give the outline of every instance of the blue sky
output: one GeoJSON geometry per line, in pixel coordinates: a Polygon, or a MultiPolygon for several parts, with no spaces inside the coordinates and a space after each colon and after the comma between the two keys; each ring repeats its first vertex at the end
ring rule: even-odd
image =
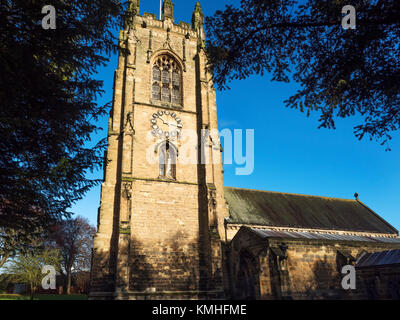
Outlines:
{"type": "MultiPolygon", "coordinates": [[[[337,130],[318,129],[318,114],[314,114],[309,117],[297,110],[287,109],[282,102],[296,92],[298,86],[295,82],[289,84],[270,82],[270,77],[253,76],[245,80],[232,82],[229,91],[217,92],[217,102],[219,129],[255,129],[255,171],[249,176],[236,176],[234,165],[225,165],[224,184],[229,186],[353,199],[353,193],[358,192],[362,201],[384,218],[396,228],[400,230],[400,205],[398,201],[400,193],[400,134],[395,134],[391,143],[392,152],[385,152],[385,148],[375,142],[367,140],[358,141],[353,132],[353,127],[361,121],[356,117],[337,121],[337,130]]],[[[95,225],[97,221],[97,211],[100,200],[100,187],[95,187],[84,198],[73,207],[72,211],[87,218],[95,225]]],[[[106,92],[99,102],[104,103],[112,100],[113,73],[117,65],[117,58],[113,55],[108,66],[100,69],[97,78],[104,80],[104,88],[106,92]]],[[[196,0],[175,0],[175,20],[190,22],[196,0]]],[[[212,15],[217,9],[223,9],[226,4],[238,5],[240,1],[204,0],[201,2],[205,15],[212,15]]],[[[159,13],[159,0],[141,0],[141,13],[146,12],[159,13]]],[[[102,118],[97,124],[105,129],[92,137],[96,142],[107,135],[107,118],[102,118]]],[[[102,172],[97,172],[90,176],[102,178],[102,172]]]]}

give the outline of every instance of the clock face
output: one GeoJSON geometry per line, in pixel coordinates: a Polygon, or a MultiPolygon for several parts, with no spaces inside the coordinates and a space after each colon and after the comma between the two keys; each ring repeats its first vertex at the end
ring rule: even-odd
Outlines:
{"type": "Polygon", "coordinates": [[[161,138],[172,139],[178,137],[183,127],[182,121],[179,117],[175,112],[165,111],[159,111],[153,114],[151,120],[150,119],[152,130],[153,135],[161,138]]]}

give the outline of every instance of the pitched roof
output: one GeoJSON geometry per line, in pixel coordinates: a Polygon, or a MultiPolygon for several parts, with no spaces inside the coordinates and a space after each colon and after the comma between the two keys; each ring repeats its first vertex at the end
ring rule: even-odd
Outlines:
{"type": "Polygon", "coordinates": [[[282,231],[266,230],[242,226],[241,229],[250,231],[257,236],[262,239],[271,238],[279,238],[293,240],[291,239],[310,240],[322,240],[339,241],[362,242],[366,242],[385,243],[398,246],[400,245],[400,238],[376,237],[355,235],[341,234],[335,234],[308,232],[286,231],[282,231]]]}
{"type": "Polygon", "coordinates": [[[229,223],[299,228],[312,229],[333,230],[367,232],[375,233],[394,234],[398,234],[397,230],[360,201],[325,197],[255,190],[225,187],[225,198],[229,206],[230,214],[229,223]]]}
{"type": "Polygon", "coordinates": [[[356,267],[363,267],[378,266],[389,265],[400,264],[400,250],[398,249],[394,249],[396,250],[392,250],[372,253],[367,253],[360,257],[356,264],[356,267]]]}

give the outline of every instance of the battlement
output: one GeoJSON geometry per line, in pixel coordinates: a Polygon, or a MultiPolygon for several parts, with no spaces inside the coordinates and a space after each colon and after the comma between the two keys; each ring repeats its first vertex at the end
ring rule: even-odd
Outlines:
{"type": "Polygon", "coordinates": [[[204,15],[199,1],[197,2],[193,11],[191,24],[186,22],[180,21],[177,25],[174,20],[174,5],[171,0],[163,0],[162,15],[161,20],[157,20],[157,14],[145,12],[142,16],[139,14],[140,8],[140,0],[130,0],[129,8],[128,9],[133,16],[133,17],[128,24],[134,24],[136,28],[139,25],[144,28],[150,27],[151,28],[157,28],[167,30],[174,33],[183,35],[187,38],[190,37],[199,38],[204,40],[204,15]]]}
{"type": "Polygon", "coordinates": [[[173,20],[168,18],[164,20],[158,20],[155,14],[149,13],[144,13],[143,16],[137,16],[135,20],[135,25],[138,26],[144,27],[157,28],[166,30],[169,28],[171,32],[183,35],[184,36],[188,36],[196,38],[199,36],[196,30],[193,30],[190,24],[179,20],[179,24],[174,23],[173,20]]]}

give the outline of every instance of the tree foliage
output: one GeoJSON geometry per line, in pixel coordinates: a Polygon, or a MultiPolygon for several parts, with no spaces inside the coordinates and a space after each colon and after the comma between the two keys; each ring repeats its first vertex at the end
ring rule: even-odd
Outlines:
{"type": "Polygon", "coordinates": [[[95,101],[102,93],[102,82],[93,78],[97,68],[106,64],[110,53],[115,49],[117,42],[112,33],[114,28],[122,25],[126,4],[115,0],[52,0],[51,4],[56,8],[56,29],[42,29],[42,7],[50,3],[43,0],[3,0],[0,5],[0,226],[14,232],[24,231],[26,235],[33,232],[41,233],[50,223],[69,215],[68,208],[99,181],[86,178],[86,172],[101,167],[103,160],[104,140],[91,147],[87,147],[92,133],[99,129],[95,123],[98,118],[106,113],[108,106],[100,105],[95,101]]]}
{"type": "Polygon", "coordinates": [[[286,106],[309,112],[316,111],[320,113],[320,127],[335,128],[335,117],[349,117],[357,114],[361,116],[363,122],[355,127],[355,134],[360,140],[365,136],[385,144],[391,139],[390,133],[400,128],[400,2],[396,0],[269,0],[242,0],[240,9],[230,6],[206,19],[208,38],[207,47],[216,85],[221,89],[228,88],[227,83],[234,79],[244,79],[253,74],[263,75],[266,71],[272,75],[271,80],[288,82],[292,79],[298,82],[302,88],[285,102],[286,106]],[[357,22],[356,29],[344,30],[341,25],[342,17],[342,8],[346,5],[353,5],[357,12],[357,22]]]}
{"type": "Polygon", "coordinates": [[[8,260],[16,256],[18,252],[22,253],[37,247],[37,243],[30,233],[28,234],[24,232],[19,231],[17,232],[13,230],[9,230],[5,228],[0,227],[0,268],[3,267],[8,260]]]}
{"type": "Polygon", "coordinates": [[[50,238],[61,252],[62,264],[62,273],[64,277],[64,293],[70,294],[72,275],[72,271],[76,272],[81,271],[90,271],[93,240],[96,230],[89,222],[86,218],[81,217],[77,217],[72,219],[68,219],[57,224],[52,227],[50,238]]]}
{"type": "Polygon", "coordinates": [[[54,267],[56,271],[60,269],[60,254],[59,250],[51,247],[46,247],[42,249],[36,249],[26,253],[19,253],[6,268],[5,272],[10,275],[12,280],[15,282],[25,283],[29,285],[30,289],[31,299],[32,299],[38,287],[42,284],[42,280],[45,275],[42,272],[42,267],[46,265],[50,265],[54,267]]]}

